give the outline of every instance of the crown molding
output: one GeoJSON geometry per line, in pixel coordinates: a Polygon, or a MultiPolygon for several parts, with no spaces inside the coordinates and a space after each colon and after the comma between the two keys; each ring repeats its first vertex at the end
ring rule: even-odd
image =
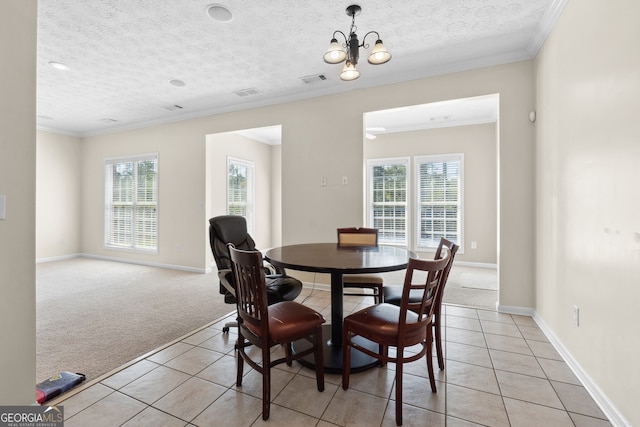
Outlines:
{"type": "Polygon", "coordinates": [[[537,30],[531,40],[527,48],[531,58],[536,58],[535,57],[556,24],[560,17],[569,0],[554,0],[546,11],[539,24],[537,30]]]}
{"type": "Polygon", "coordinates": [[[84,136],[83,134],[76,132],[59,129],[41,126],[37,125],[35,130],[42,131],[57,134],[75,137],[80,138],[84,136]]]}

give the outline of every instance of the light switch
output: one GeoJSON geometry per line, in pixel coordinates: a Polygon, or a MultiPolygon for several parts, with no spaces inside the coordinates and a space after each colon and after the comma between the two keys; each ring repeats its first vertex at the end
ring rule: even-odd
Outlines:
{"type": "Polygon", "coordinates": [[[0,195],[0,220],[4,220],[6,216],[6,196],[4,195],[0,195]]]}

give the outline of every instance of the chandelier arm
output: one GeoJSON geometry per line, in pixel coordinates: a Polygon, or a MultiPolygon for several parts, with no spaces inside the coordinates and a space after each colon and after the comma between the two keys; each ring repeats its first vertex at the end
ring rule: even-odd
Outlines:
{"type": "Polygon", "coordinates": [[[335,30],[332,37],[334,39],[338,39],[336,38],[336,34],[341,34],[344,40],[344,42],[342,46],[343,47],[345,48],[348,47],[348,41],[347,37],[342,31],[338,30],[335,30]]]}
{"type": "Polygon", "coordinates": [[[360,45],[360,47],[367,49],[369,48],[369,45],[365,43],[366,38],[371,34],[375,34],[377,38],[376,40],[379,40],[380,38],[379,33],[376,31],[371,31],[367,33],[364,36],[360,45]]]}

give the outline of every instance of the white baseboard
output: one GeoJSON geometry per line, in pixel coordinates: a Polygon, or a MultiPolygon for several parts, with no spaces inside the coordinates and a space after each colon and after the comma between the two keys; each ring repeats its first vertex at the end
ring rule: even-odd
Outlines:
{"type": "Polygon", "coordinates": [[[59,256],[40,258],[36,259],[36,263],[44,263],[58,261],[76,258],[82,256],[82,254],[77,253],[75,254],[70,254],[59,256]]]}
{"type": "Polygon", "coordinates": [[[462,261],[454,260],[454,265],[459,266],[465,267],[486,268],[491,269],[495,269],[497,268],[497,264],[493,263],[484,263],[478,262],[462,261]]]}
{"type": "Polygon", "coordinates": [[[605,415],[606,415],[612,425],[618,427],[629,427],[632,425],[615,406],[595,382],[576,360],[566,347],[562,343],[544,321],[537,312],[534,311],[533,318],[548,339],[565,361],[605,415]]]}
{"type": "Polygon", "coordinates": [[[82,253],[72,254],[60,256],[36,259],[36,263],[42,263],[58,261],[76,258],[80,257],[125,263],[155,267],[176,270],[205,274],[213,271],[212,268],[198,268],[162,263],[156,263],[124,258],[110,257],[98,255],[82,253]]]}
{"type": "Polygon", "coordinates": [[[501,305],[496,302],[496,308],[498,312],[512,314],[528,316],[534,316],[535,311],[533,308],[517,306],[511,306],[501,305]]]}
{"type": "Polygon", "coordinates": [[[521,315],[531,316],[555,348],[602,411],[607,417],[613,426],[625,427],[632,426],[629,422],[617,409],[610,400],[588,374],[580,365],[573,356],[557,337],[540,316],[535,309],[527,307],[512,306],[508,306],[496,304],[498,312],[521,315]]]}
{"type": "Polygon", "coordinates": [[[81,256],[87,258],[103,260],[126,263],[132,264],[143,265],[154,267],[177,270],[203,274],[207,273],[208,268],[199,268],[176,265],[170,264],[160,263],[156,263],[130,259],[113,257],[108,257],[99,255],[89,254],[81,254],[81,256]]]}

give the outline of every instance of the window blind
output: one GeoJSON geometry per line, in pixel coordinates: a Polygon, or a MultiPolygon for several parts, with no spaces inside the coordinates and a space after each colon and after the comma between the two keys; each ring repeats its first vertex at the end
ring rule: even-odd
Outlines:
{"type": "Polygon", "coordinates": [[[112,159],[105,160],[105,247],[157,252],[158,240],[158,165],[157,154],[132,158],[112,159]]]}
{"type": "Polygon", "coordinates": [[[417,186],[416,217],[418,221],[417,227],[416,246],[420,248],[436,248],[441,237],[461,245],[462,217],[462,154],[446,156],[424,156],[416,158],[417,186]]]}
{"type": "Polygon", "coordinates": [[[407,202],[408,180],[408,159],[384,159],[369,162],[368,170],[370,191],[369,198],[369,225],[379,230],[379,243],[403,245],[407,245],[407,202]]]}
{"type": "Polygon", "coordinates": [[[228,157],[227,160],[227,214],[244,216],[247,221],[247,226],[250,233],[253,231],[253,208],[254,200],[253,187],[254,163],[249,161],[228,157]]]}

